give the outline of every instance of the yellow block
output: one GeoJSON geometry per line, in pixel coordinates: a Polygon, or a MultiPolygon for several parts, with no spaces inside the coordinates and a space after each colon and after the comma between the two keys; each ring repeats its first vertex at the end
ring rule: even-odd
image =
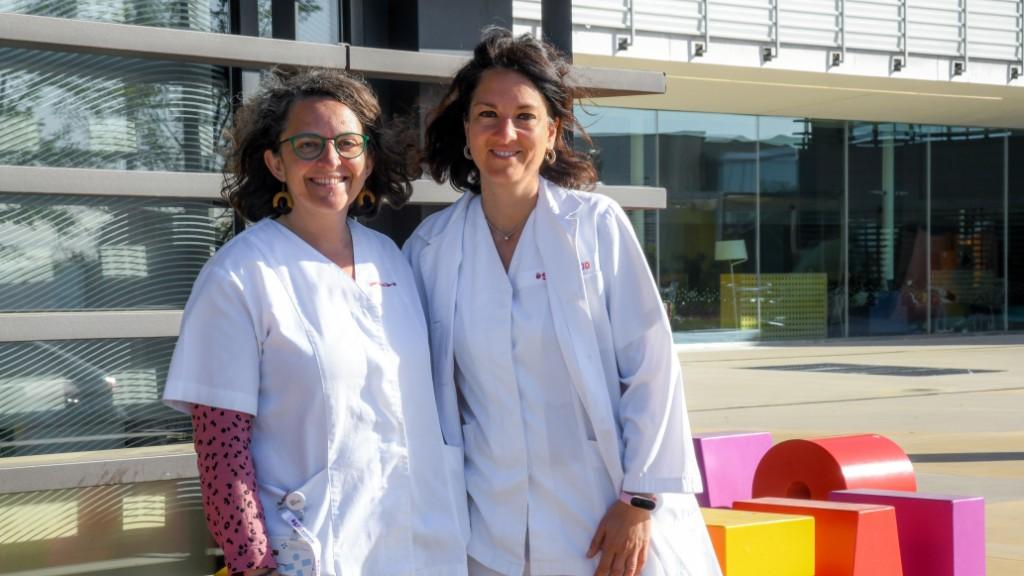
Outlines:
{"type": "Polygon", "coordinates": [[[725,509],[701,508],[702,513],[724,576],[813,576],[815,563],[814,548],[814,518],[808,516],[740,511],[725,509]]]}

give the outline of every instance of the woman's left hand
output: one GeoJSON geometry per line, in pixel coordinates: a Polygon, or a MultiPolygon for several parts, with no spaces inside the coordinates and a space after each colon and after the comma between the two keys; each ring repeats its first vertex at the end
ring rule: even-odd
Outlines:
{"type": "Polygon", "coordinates": [[[598,526],[586,556],[591,559],[600,552],[600,561],[594,576],[639,576],[647,558],[651,529],[651,512],[634,507],[617,500],[608,510],[598,526]]]}

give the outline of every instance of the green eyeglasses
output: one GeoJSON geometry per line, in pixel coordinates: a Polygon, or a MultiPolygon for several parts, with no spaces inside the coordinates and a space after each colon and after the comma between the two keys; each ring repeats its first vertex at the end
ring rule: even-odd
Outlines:
{"type": "Polygon", "coordinates": [[[333,142],[334,148],[341,157],[348,159],[354,159],[363,154],[369,139],[369,135],[354,133],[342,133],[330,138],[313,133],[301,133],[283,140],[279,144],[290,142],[293,151],[298,158],[305,160],[317,160],[322,154],[328,141],[333,142]]]}

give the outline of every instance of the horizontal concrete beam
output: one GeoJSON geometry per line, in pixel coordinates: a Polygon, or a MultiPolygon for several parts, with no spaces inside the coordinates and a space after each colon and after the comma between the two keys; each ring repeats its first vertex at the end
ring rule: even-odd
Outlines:
{"type": "Polygon", "coordinates": [[[0,459],[0,494],[73,489],[109,485],[125,485],[147,482],[197,478],[196,456],[191,444],[183,443],[167,446],[15,457],[0,459]]]}
{"type": "Polygon", "coordinates": [[[18,14],[0,13],[0,46],[188,62],[256,69],[271,67],[278,64],[343,68],[347,65],[347,46],[333,45],[174,29],[75,20],[18,14]]]}
{"type": "MultiPolygon", "coordinates": [[[[0,170],[0,192],[14,193],[169,198],[219,199],[222,175],[218,173],[202,173],[131,171],[50,167],[18,166],[3,166],[0,170]]],[[[595,192],[607,195],[627,209],[660,209],[666,206],[666,190],[662,188],[638,186],[614,186],[601,184],[596,187],[595,192]]],[[[431,180],[421,179],[413,183],[412,204],[448,204],[459,198],[459,193],[446,184],[439,184],[431,180]]]]}
{"type": "Polygon", "coordinates": [[[0,342],[48,341],[55,340],[177,337],[183,312],[179,310],[141,310],[137,311],[97,311],[0,313],[0,342]]]}
{"type": "MultiPolygon", "coordinates": [[[[188,62],[253,69],[269,68],[275,65],[316,66],[348,69],[369,77],[417,82],[447,83],[458,68],[465,63],[468,55],[397,50],[335,44],[315,43],[163,28],[75,20],[31,15],[0,13],[0,46],[188,62]]],[[[570,80],[591,97],[664,93],[667,87],[665,73],[655,71],[576,67],[570,80]]]]}

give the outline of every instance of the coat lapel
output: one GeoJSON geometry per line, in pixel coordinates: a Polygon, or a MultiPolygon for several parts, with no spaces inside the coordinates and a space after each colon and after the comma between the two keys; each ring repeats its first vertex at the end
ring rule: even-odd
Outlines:
{"type": "Polygon", "coordinates": [[[428,239],[420,255],[421,269],[430,272],[423,274],[426,293],[432,295],[427,301],[433,377],[443,437],[446,444],[461,446],[461,425],[454,375],[453,329],[458,279],[463,255],[462,244],[468,205],[472,194],[464,193],[454,206],[447,222],[436,235],[428,239]]]}
{"type": "Polygon", "coordinates": [[[620,485],[623,477],[615,418],[607,394],[604,374],[599,356],[599,347],[590,312],[581,261],[593,259],[593,255],[580,258],[580,222],[576,214],[582,204],[578,198],[542,178],[541,196],[537,205],[537,240],[548,280],[547,285],[553,321],[562,356],[572,378],[574,388],[592,423],[603,460],[616,485],[620,485]]]}

